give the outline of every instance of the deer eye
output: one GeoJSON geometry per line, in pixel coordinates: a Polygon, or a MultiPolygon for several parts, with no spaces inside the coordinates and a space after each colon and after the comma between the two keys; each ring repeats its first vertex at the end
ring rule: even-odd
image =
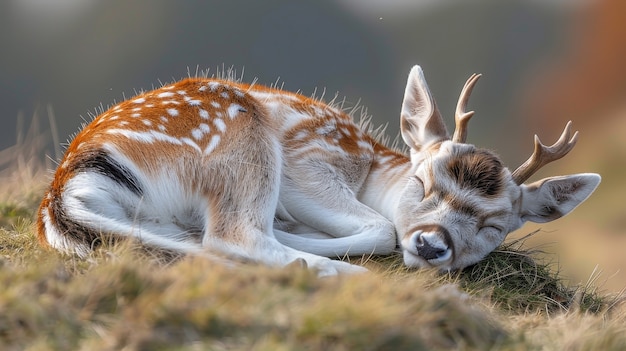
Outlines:
{"type": "Polygon", "coordinates": [[[423,187],[423,183],[421,179],[416,175],[414,175],[413,177],[412,175],[412,180],[418,184],[418,185],[422,185],[423,187]]]}
{"type": "Polygon", "coordinates": [[[504,230],[500,227],[498,226],[488,225],[480,228],[478,233],[484,232],[495,233],[493,232],[499,233],[503,231],[504,230]]]}
{"type": "Polygon", "coordinates": [[[415,175],[411,177],[412,179],[412,180],[419,189],[419,190],[423,192],[425,190],[425,186],[424,183],[421,178],[418,177],[420,176],[415,175]]]}
{"type": "Polygon", "coordinates": [[[425,189],[423,181],[417,176],[416,175],[412,176],[410,180],[415,186],[414,191],[419,194],[420,198],[420,201],[423,200],[424,196],[425,189]]]}

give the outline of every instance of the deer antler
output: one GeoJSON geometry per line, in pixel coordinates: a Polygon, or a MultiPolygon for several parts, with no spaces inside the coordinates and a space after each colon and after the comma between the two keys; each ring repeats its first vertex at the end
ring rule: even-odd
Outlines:
{"type": "Polygon", "coordinates": [[[515,170],[512,174],[513,179],[516,184],[520,185],[523,183],[542,167],[550,162],[558,160],[567,154],[572,150],[576,143],[578,135],[578,130],[571,136],[571,121],[569,121],[559,139],[552,146],[548,147],[542,144],[537,135],[534,138],[534,151],[530,158],[515,170]]]}
{"type": "Polygon", "coordinates": [[[454,142],[465,143],[467,134],[467,126],[469,121],[475,112],[473,111],[465,112],[471,93],[477,81],[481,76],[481,74],[473,74],[466,82],[462,90],[456,107],[455,118],[455,129],[452,140],[454,142]]]}

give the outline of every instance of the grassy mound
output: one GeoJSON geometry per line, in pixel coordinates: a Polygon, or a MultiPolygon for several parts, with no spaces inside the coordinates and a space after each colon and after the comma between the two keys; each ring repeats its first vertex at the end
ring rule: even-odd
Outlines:
{"type": "Polygon", "coordinates": [[[385,284],[379,275],[371,274],[361,276],[318,279],[313,272],[294,267],[279,269],[248,265],[229,268],[201,259],[187,258],[165,265],[139,249],[124,245],[102,249],[86,260],[58,256],[34,246],[32,233],[2,231],[0,282],[4,288],[0,294],[0,349],[44,348],[49,349],[121,349],[144,350],[189,349],[346,349],[425,349],[458,347],[487,348],[504,339],[505,333],[490,313],[467,302],[469,297],[452,286],[436,287],[424,273],[414,278],[385,284]]]}
{"type": "Polygon", "coordinates": [[[488,290],[492,301],[496,302],[500,308],[517,313],[527,312],[544,311],[548,313],[565,312],[574,309],[581,312],[600,313],[610,307],[614,300],[600,295],[594,286],[580,286],[570,287],[565,285],[558,273],[553,271],[551,262],[546,260],[549,256],[537,250],[523,249],[524,238],[516,241],[504,245],[477,264],[464,270],[460,275],[460,283],[464,289],[481,291],[488,290]]]}
{"type": "Polygon", "coordinates": [[[0,216],[0,287],[0,349],[171,350],[240,349],[263,350],[346,350],[529,349],[590,349],[616,350],[626,348],[626,323],[615,297],[602,296],[589,287],[567,287],[548,266],[535,257],[541,253],[524,250],[521,242],[507,244],[476,265],[458,273],[441,275],[434,272],[410,270],[403,267],[400,256],[368,258],[361,261],[373,271],[365,275],[320,279],[312,272],[296,267],[278,269],[249,265],[228,268],[210,261],[196,258],[167,259],[128,243],[106,245],[86,260],[64,256],[39,248],[34,236],[31,210],[25,208],[19,211],[4,211],[0,216]]]}

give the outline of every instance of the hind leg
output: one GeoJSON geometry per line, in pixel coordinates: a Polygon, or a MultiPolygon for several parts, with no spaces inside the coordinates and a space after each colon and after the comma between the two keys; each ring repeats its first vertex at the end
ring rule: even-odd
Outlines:
{"type": "Polygon", "coordinates": [[[246,151],[230,154],[221,161],[212,160],[212,164],[207,169],[213,170],[211,176],[215,184],[219,184],[219,188],[215,187],[207,194],[208,202],[208,212],[203,244],[207,248],[243,259],[250,260],[273,266],[283,266],[299,259],[305,260],[308,267],[319,270],[320,275],[333,275],[339,273],[354,273],[366,271],[364,268],[291,248],[282,244],[274,237],[273,222],[277,205],[281,176],[281,163],[280,150],[278,142],[257,144],[256,153],[251,153],[246,151]],[[272,146],[263,149],[262,145],[272,146]]]}
{"type": "Polygon", "coordinates": [[[214,251],[219,252],[241,260],[257,262],[271,266],[284,266],[297,261],[304,260],[307,267],[318,271],[319,276],[327,276],[336,275],[341,273],[352,274],[366,272],[365,268],[342,261],[335,260],[293,249],[284,245],[279,242],[269,233],[262,231],[257,228],[246,226],[242,226],[238,229],[230,234],[238,234],[245,239],[235,242],[222,240],[217,238],[214,233],[208,234],[205,238],[204,245],[214,251]]]}

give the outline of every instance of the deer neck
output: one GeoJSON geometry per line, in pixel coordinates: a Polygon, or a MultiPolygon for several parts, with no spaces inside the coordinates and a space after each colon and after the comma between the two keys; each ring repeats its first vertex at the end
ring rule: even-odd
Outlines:
{"type": "Polygon", "coordinates": [[[374,150],[374,159],[368,175],[359,194],[359,200],[391,221],[396,223],[396,214],[400,198],[403,190],[412,172],[412,165],[408,156],[390,149],[386,148],[381,145],[375,145],[374,150]]]}

